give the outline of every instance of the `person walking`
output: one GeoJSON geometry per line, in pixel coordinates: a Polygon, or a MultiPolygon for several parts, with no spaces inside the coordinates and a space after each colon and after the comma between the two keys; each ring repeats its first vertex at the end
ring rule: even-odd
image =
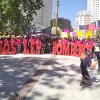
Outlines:
{"type": "Polygon", "coordinates": [[[94,51],[96,55],[98,63],[98,68],[97,73],[100,74],[100,47],[98,45],[95,49],[95,51],[94,51]]]}
{"type": "Polygon", "coordinates": [[[83,52],[80,57],[80,61],[81,61],[80,65],[82,77],[82,79],[80,83],[80,87],[81,85],[83,88],[87,85],[86,84],[90,79],[90,78],[87,68],[91,66],[92,62],[91,58],[90,57],[90,51],[88,50],[86,50],[84,54],[83,52]]]}

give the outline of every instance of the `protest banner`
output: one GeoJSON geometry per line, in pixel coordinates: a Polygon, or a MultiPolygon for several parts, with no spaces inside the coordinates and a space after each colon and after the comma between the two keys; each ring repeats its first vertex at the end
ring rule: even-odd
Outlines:
{"type": "MultiPolygon", "coordinates": [[[[92,46],[93,45],[85,45],[87,44],[83,45],[85,44],[70,43],[65,43],[54,41],[52,43],[52,54],[62,55],[75,56],[79,57],[81,54],[81,53],[85,51],[85,49],[91,50],[92,46]]],[[[35,43],[37,42],[32,41],[28,43],[28,41],[24,41],[23,43],[24,47],[23,53],[26,54],[37,54],[35,53],[40,54],[41,53],[42,43],[41,42],[35,43]],[[34,47],[36,47],[36,51],[35,48],[34,47]],[[28,45],[29,44],[31,45],[28,45]]],[[[2,43],[0,43],[0,54],[1,56],[4,52],[4,55],[13,54],[13,55],[16,54],[17,49],[17,45],[15,41],[10,44],[9,42],[5,42],[3,47],[2,43]]]]}

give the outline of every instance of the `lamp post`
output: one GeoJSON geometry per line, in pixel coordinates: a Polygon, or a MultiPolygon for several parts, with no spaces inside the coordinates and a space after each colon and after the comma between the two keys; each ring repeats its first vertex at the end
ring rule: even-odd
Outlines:
{"type": "Polygon", "coordinates": [[[54,16],[53,23],[53,27],[55,27],[55,13],[54,11],[54,16]]]}
{"type": "Polygon", "coordinates": [[[21,21],[22,23],[21,18],[21,12],[20,14],[20,36],[21,34],[22,28],[21,21]]]}
{"type": "Polygon", "coordinates": [[[21,3],[19,7],[20,13],[20,34],[21,36],[22,28],[22,5],[21,3]]]}
{"type": "Polygon", "coordinates": [[[58,21],[58,12],[59,0],[56,0],[56,33],[57,35],[57,31],[58,21]]]}

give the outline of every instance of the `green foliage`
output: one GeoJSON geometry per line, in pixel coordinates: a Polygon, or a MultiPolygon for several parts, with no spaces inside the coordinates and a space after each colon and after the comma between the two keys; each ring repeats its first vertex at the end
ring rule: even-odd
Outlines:
{"type": "Polygon", "coordinates": [[[0,32],[3,33],[4,33],[5,28],[6,30],[6,25],[5,24],[7,21],[5,15],[4,16],[3,11],[1,3],[2,3],[1,0],[0,1],[0,32]]]}
{"type": "Polygon", "coordinates": [[[42,6],[43,8],[43,0],[0,0],[0,18],[2,22],[2,23],[0,23],[1,24],[8,21],[10,22],[10,26],[13,31],[19,31],[20,29],[20,22],[22,26],[22,29],[24,29],[27,27],[25,26],[29,27],[28,26],[31,22],[33,19],[33,14],[36,14],[36,11],[40,9],[42,6]],[[27,22],[27,25],[26,24],[27,22]]]}
{"type": "MultiPolygon", "coordinates": [[[[53,18],[50,22],[51,27],[56,26],[56,22],[55,24],[56,20],[54,19],[53,18]]],[[[58,21],[58,27],[62,29],[62,27],[60,23],[58,21]]]]}
{"type": "Polygon", "coordinates": [[[58,21],[58,26],[61,30],[62,28],[62,27],[60,23],[58,21]]]}
{"type": "Polygon", "coordinates": [[[53,18],[50,22],[51,27],[55,26],[55,20],[53,18]]]}

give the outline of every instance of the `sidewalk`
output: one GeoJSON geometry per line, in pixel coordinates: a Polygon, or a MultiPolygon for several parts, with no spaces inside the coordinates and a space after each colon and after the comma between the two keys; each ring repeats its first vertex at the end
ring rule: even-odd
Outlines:
{"type": "Polygon", "coordinates": [[[36,71],[41,65],[52,57],[52,55],[27,55],[20,54],[16,55],[0,55],[0,100],[8,100],[8,98],[16,92],[19,88],[23,86],[23,85],[36,71]]]}
{"type": "Polygon", "coordinates": [[[99,97],[100,91],[100,75],[97,74],[97,68],[96,68],[93,70],[89,70],[91,78],[90,82],[86,85],[88,86],[83,89],[79,84],[81,79],[80,68],[79,69],[80,62],[78,57],[62,56],[58,55],[53,58],[52,60],[48,61],[53,55],[14,55],[16,56],[4,57],[6,56],[2,57],[0,55],[0,100],[8,100],[19,88],[23,86],[23,85],[34,73],[36,79],[36,77],[38,78],[35,83],[34,86],[30,92],[28,90],[29,93],[25,99],[26,100],[100,100],[100,95],[99,97]],[[41,75],[39,74],[35,74],[37,71],[37,70],[41,71],[41,75]],[[44,64],[44,62],[47,62],[47,61],[49,62],[44,64]]]}
{"type": "Polygon", "coordinates": [[[86,88],[83,89],[83,88],[79,86],[80,81],[81,77],[79,65],[80,65],[79,58],[75,57],[57,56],[53,62],[51,64],[38,82],[34,87],[25,100],[100,100],[100,76],[96,74],[96,69],[94,70],[90,70],[91,80],[88,84],[86,88]]]}

